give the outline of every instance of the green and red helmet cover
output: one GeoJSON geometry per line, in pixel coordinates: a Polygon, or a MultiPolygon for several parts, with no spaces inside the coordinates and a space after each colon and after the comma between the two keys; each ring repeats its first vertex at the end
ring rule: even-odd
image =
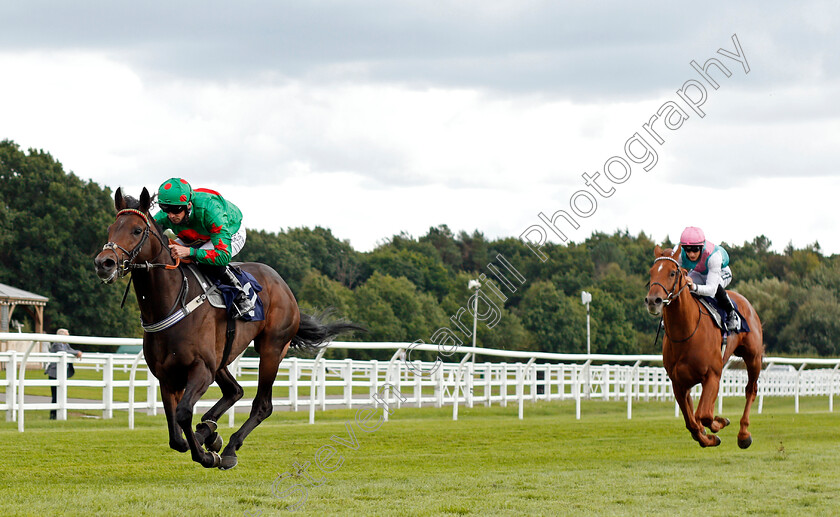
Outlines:
{"type": "Polygon", "coordinates": [[[186,205],[193,200],[194,192],[192,188],[188,182],[181,178],[171,178],[159,186],[158,195],[158,203],[170,205],[186,205]]]}

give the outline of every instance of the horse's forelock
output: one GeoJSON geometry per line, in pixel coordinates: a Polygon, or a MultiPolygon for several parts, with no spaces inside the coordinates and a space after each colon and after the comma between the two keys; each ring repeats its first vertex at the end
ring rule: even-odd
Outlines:
{"type": "Polygon", "coordinates": [[[123,198],[126,208],[131,209],[135,209],[135,210],[140,208],[140,201],[137,199],[129,195],[124,195],[123,198]]]}

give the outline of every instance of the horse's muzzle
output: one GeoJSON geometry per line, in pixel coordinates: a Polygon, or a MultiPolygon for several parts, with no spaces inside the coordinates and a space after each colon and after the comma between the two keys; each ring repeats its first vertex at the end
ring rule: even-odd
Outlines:
{"type": "Polygon", "coordinates": [[[645,305],[647,310],[650,314],[654,316],[658,316],[661,314],[663,306],[663,300],[660,296],[650,295],[645,297],[645,305]]]}
{"type": "Polygon", "coordinates": [[[117,264],[113,257],[107,255],[105,256],[101,253],[94,259],[94,263],[97,275],[102,281],[103,283],[110,284],[117,278],[118,274],[117,264]]]}

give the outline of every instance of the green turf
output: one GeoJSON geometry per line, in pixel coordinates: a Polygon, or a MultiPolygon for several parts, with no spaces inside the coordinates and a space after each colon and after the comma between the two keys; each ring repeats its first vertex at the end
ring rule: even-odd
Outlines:
{"type": "MultiPolygon", "coordinates": [[[[336,446],[346,461],[319,486],[309,488],[305,501],[295,513],[285,510],[294,499],[277,500],[271,486],[279,474],[292,470],[292,463],[312,462],[307,474],[321,477],[313,463],[316,450],[331,443],[330,435],[346,436],[344,424],[356,411],[336,410],[317,414],[317,424],[308,426],[306,413],[277,412],[254,432],[239,452],[240,464],[230,472],[203,468],[168,448],[164,418],[137,414],[137,430],[128,431],[124,412],[109,420],[89,420],[73,412],[67,422],[48,421],[45,412],[27,413],[27,433],[19,434],[13,422],[0,422],[0,433],[5,453],[0,476],[0,499],[4,515],[374,515],[682,515],[710,513],[728,515],[832,515],[840,509],[840,413],[828,413],[827,398],[802,398],[800,414],[793,414],[793,399],[766,399],[764,415],[753,414],[752,429],[755,441],[749,450],[739,450],[735,441],[741,403],[728,398],[723,409],[734,425],[721,431],[722,446],[703,450],[691,439],[680,418],[674,418],[674,403],[634,403],[632,420],[627,420],[624,402],[585,401],[580,422],[574,419],[574,402],[527,404],[524,421],[517,420],[517,406],[461,409],[459,422],[451,421],[451,408],[398,409],[376,432],[366,433],[356,428],[358,451],[336,446]]],[[[306,480],[301,476],[278,483],[279,492],[306,480]]],[[[225,418],[221,429],[226,439],[230,433],[225,418]]]]}

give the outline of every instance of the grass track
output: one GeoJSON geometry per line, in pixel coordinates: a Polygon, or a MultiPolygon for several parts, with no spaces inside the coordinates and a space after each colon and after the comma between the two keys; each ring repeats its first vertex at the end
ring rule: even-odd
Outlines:
{"type": "MultiPolygon", "coordinates": [[[[585,402],[582,421],[575,421],[573,402],[526,405],[525,420],[517,420],[517,406],[461,409],[459,422],[451,421],[451,409],[400,409],[374,433],[355,432],[360,444],[357,451],[339,448],[346,462],[319,487],[311,487],[299,511],[285,510],[294,498],[279,500],[272,495],[272,484],[279,473],[292,470],[292,463],[314,462],[307,474],[321,477],[314,464],[315,450],[330,443],[330,435],[346,436],[344,424],[356,411],[336,410],[318,414],[316,426],[306,424],[307,413],[276,413],[253,433],[239,453],[240,464],[231,471],[206,470],[168,448],[164,417],[138,416],[137,429],[128,432],[124,413],[109,421],[83,419],[72,415],[68,422],[46,421],[46,412],[27,414],[27,432],[19,435],[13,422],[0,422],[0,437],[4,445],[4,468],[0,470],[0,501],[3,515],[563,515],[686,515],[701,512],[746,515],[836,515],[840,508],[840,413],[828,413],[826,398],[802,399],[801,414],[794,414],[791,399],[766,399],[764,415],[754,414],[751,428],[755,443],[744,452],[735,443],[741,403],[728,398],[723,409],[734,425],[721,431],[721,447],[701,450],[675,416],[673,403],[635,403],[633,420],[627,421],[624,402],[585,402]]],[[[279,491],[305,479],[280,481],[279,491]]],[[[232,432],[222,423],[223,437],[232,432]]]]}

